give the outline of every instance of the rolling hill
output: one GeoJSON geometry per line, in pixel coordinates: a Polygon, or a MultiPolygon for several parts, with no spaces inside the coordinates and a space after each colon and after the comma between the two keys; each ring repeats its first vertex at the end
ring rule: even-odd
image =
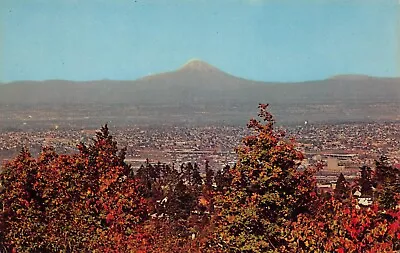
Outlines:
{"type": "Polygon", "coordinates": [[[8,83],[0,85],[0,105],[23,105],[27,106],[38,105],[121,105],[170,108],[181,109],[190,114],[189,108],[198,108],[193,110],[214,110],[218,108],[223,111],[234,110],[240,112],[254,111],[258,103],[270,103],[277,108],[278,113],[288,113],[299,108],[303,108],[298,114],[307,118],[318,115],[327,115],[323,109],[315,109],[325,105],[336,111],[336,116],[327,117],[352,119],[352,114],[358,117],[365,118],[379,112],[372,113],[374,106],[383,104],[390,105],[379,108],[388,111],[381,114],[388,114],[387,118],[399,119],[400,113],[400,78],[383,78],[355,75],[347,75],[337,76],[324,80],[290,83],[284,83],[264,82],[248,80],[228,74],[209,64],[199,60],[192,60],[175,71],[157,74],[131,81],[104,80],[79,82],[62,80],[32,81],[21,81],[8,83]]]}

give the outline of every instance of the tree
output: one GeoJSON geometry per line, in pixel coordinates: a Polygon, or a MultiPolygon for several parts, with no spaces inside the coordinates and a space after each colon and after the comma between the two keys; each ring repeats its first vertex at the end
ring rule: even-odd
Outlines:
{"type": "Polygon", "coordinates": [[[222,170],[218,170],[215,176],[216,191],[221,193],[226,191],[229,187],[232,181],[232,175],[230,172],[231,169],[229,165],[226,165],[222,170]]]}
{"type": "Polygon", "coordinates": [[[358,183],[361,189],[361,196],[366,197],[366,196],[371,197],[372,197],[373,192],[372,177],[372,170],[370,167],[366,166],[362,166],[360,169],[360,178],[358,179],[358,183]]]}
{"type": "Polygon", "coordinates": [[[378,252],[397,252],[400,248],[400,211],[388,211],[380,208],[376,204],[368,208],[356,208],[356,203],[344,203],[332,198],[324,201],[316,214],[312,215],[303,214],[298,217],[297,221],[293,222],[285,228],[284,237],[288,243],[280,248],[280,252],[367,252],[371,253],[378,252]]]}
{"type": "Polygon", "coordinates": [[[364,195],[368,196],[375,185],[379,201],[367,208],[360,208],[353,198],[343,202],[337,199],[347,196],[348,188],[343,173],[338,177],[335,197],[318,195],[316,191],[315,168],[297,170],[303,155],[296,149],[294,141],[287,138],[284,132],[276,130],[272,116],[267,110],[267,105],[260,105],[260,117],[265,121],[251,120],[248,125],[252,134],[245,138],[237,149],[238,160],[232,168],[227,166],[214,175],[207,162],[205,180],[200,176],[198,164],[182,164],[180,171],[160,163],[152,165],[148,160],[134,176],[132,168],[125,163],[125,149],[119,149],[105,125],[96,135],[91,144],[78,144],[78,153],[69,155],[58,154],[51,148],[44,148],[38,157],[34,157],[24,148],[16,158],[5,165],[0,177],[0,247],[5,246],[9,252],[240,252],[394,252],[400,250],[400,211],[397,205],[399,198],[399,171],[383,158],[377,161],[375,173],[367,166],[361,167],[361,176],[358,182],[364,195]]]}
{"type": "Polygon", "coordinates": [[[208,159],[205,163],[205,177],[206,175],[205,181],[205,185],[207,189],[211,190],[212,188],[214,176],[214,172],[210,168],[208,159]]]}
{"type": "Polygon", "coordinates": [[[0,191],[0,197],[2,210],[1,211],[2,234],[4,246],[10,250],[13,248],[27,250],[33,252],[46,249],[42,241],[41,235],[35,232],[46,229],[43,219],[43,205],[40,196],[33,190],[37,176],[38,170],[36,161],[27,149],[23,148],[17,157],[13,161],[9,162],[4,166],[3,171],[0,175],[0,182],[2,187],[0,191]]]}
{"type": "Polygon", "coordinates": [[[218,209],[215,236],[215,245],[221,245],[221,250],[229,252],[263,252],[276,249],[285,243],[281,235],[282,228],[287,221],[294,220],[299,214],[313,211],[312,204],[316,194],[315,189],[315,181],[312,177],[313,173],[308,169],[301,172],[296,170],[303,157],[296,149],[293,142],[286,139],[284,132],[275,130],[273,117],[267,110],[267,105],[259,105],[260,111],[259,116],[265,121],[265,125],[254,119],[249,122],[248,127],[255,133],[243,139],[243,145],[237,149],[238,162],[234,168],[230,170],[232,182],[226,193],[221,194],[217,199],[216,205],[218,209]]]}
{"type": "Polygon", "coordinates": [[[382,156],[380,159],[375,162],[376,166],[375,172],[374,176],[372,180],[376,189],[376,196],[380,204],[384,207],[388,209],[394,209],[398,205],[400,205],[400,170],[392,166],[389,161],[386,157],[382,156]]]}
{"type": "Polygon", "coordinates": [[[340,200],[346,199],[348,198],[350,193],[348,185],[348,183],[342,173],[341,172],[336,183],[336,187],[334,191],[334,197],[340,200]]]}
{"type": "Polygon", "coordinates": [[[199,168],[197,164],[198,163],[195,163],[193,168],[192,175],[192,185],[195,186],[199,187],[203,184],[203,180],[200,174],[199,168]]]}
{"type": "Polygon", "coordinates": [[[71,155],[58,155],[51,149],[44,149],[36,160],[24,149],[17,158],[7,164],[0,176],[0,182],[4,186],[0,192],[1,205],[5,207],[1,213],[2,222],[5,233],[4,242],[7,247],[18,252],[80,252],[84,251],[119,252],[125,252],[133,249],[138,234],[135,232],[143,221],[147,220],[147,203],[138,190],[138,184],[136,180],[130,177],[130,167],[124,162],[125,156],[125,149],[119,150],[116,143],[109,134],[107,125],[96,134],[96,138],[91,145],[87,146],[81,143],[78,147],[79,153],[71,155]]]}

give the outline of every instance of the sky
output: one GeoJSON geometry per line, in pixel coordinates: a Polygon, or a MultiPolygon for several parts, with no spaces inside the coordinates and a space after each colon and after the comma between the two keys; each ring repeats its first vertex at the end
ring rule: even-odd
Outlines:
{"type": "Polygon", "coordinates": [[[105,79],[132,80],[151,74],[174,70],[193,58],[201,59],[231,74],[249,79],[267,81],[299,81],[323,79],[342,74],[363,74],[375,76],[400,76],[400,0],[204,0],[0,0],[0,81],[61,79],[76,80],[94,80],[105,79]]]}

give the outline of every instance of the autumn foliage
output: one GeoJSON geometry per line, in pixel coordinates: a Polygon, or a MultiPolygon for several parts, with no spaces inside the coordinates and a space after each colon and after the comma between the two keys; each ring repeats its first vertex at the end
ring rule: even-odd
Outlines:
{"type": "Polygon", "coordinates": [[[124,150],[118,151],[116,144],[108,134],[108,130],[105,126],[97,135],[93,144],[87,146],[79,144],[79,153],[74,155],[58,155],[51,149],[45,147],[38,158],[33,158],[27,150],[22,150],[19,156],[5,166],[1,178],[2,188],[1,192],[3,233],[5,246],[18,252],[78,252],[82,251],[115,252],[127,251],[133,246],[131,242],[137,240],[136,227],[147,218],[147,208],[146,199],[141,196],[136,179],[129,176],[130,168],[124,162],[124,150]]]}
{"type": "Polygon", "coordinates": [[[3,166],[0,176],[0,246],[11,252],[393,252],[400,249],[400,197],[399,193],[400,177],[399,170],[391,166],[388,159],[382,158],[376,163],[376,169],[362,168],[361,178],[351,186],[342,176],[338,177],[338,188],[333,195],[322,194],[318,191],[314,175],[317,168],[298,169],[304,155],[297,150],[295,142],[286,137],[284,132],[276,129],[274,119],[267,109],[267,105],[260,105],[260,120],[252,119],[247,126],[252,132],[236,150],[238,158],[235,166],[213,171],[207,162],[203,169],[195,163],[186,163],[179,166],[146,162],[137,172],[125,163],[125,150],[119,148],[109,133],[107,126],[103,127],[89,144],[80,143],[75,154],[58,154],[51,148],[44,148],[37,158],[24,149],[13,160],[3,166]],[[352,189],[358,189],[365,194],[373,195],[374,203],[368,207],[360,206],[352,193],[352,189]]]}

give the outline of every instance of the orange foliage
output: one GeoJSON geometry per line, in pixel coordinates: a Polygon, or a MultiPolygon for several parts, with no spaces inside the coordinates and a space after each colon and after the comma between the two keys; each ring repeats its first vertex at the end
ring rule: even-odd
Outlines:
{"type": "Polygon", "coordinates": [[[400,219],[398,183],[400,173],[383,162],[377,163],[378,171],[373,182],[362,181],[366,186],[375,183],[379,201],[369,208],[357,208],[355,201],[342,202],[332,197],[321,196],[316,190],[315,170],[311,168],[299,171],[298,166],[303,157],[292,140],[288,140],[283,131],[275,130],[273,117],[267,110],[267,105],[260,105],[260,117],[264,122],[252,119],[247,126],[254,132],[237,148],[238,160],[236,165],[214,173],[206,164],[206,178],[201,178],[197,164],[182,165],[179,171],[172,167],[147,163],[134,176],[130,167],[125,162],[125,149],[119,150],[116,143],[109,134],[106,126],[99,131],[91,145],[79,144],[77,154],[61,155],[46,147],[36,159],[25,149],[13,160],[5,165],[0,176],[0,246],[11,252],[224,252],[393,252],[400,249],[400,219]]]}

